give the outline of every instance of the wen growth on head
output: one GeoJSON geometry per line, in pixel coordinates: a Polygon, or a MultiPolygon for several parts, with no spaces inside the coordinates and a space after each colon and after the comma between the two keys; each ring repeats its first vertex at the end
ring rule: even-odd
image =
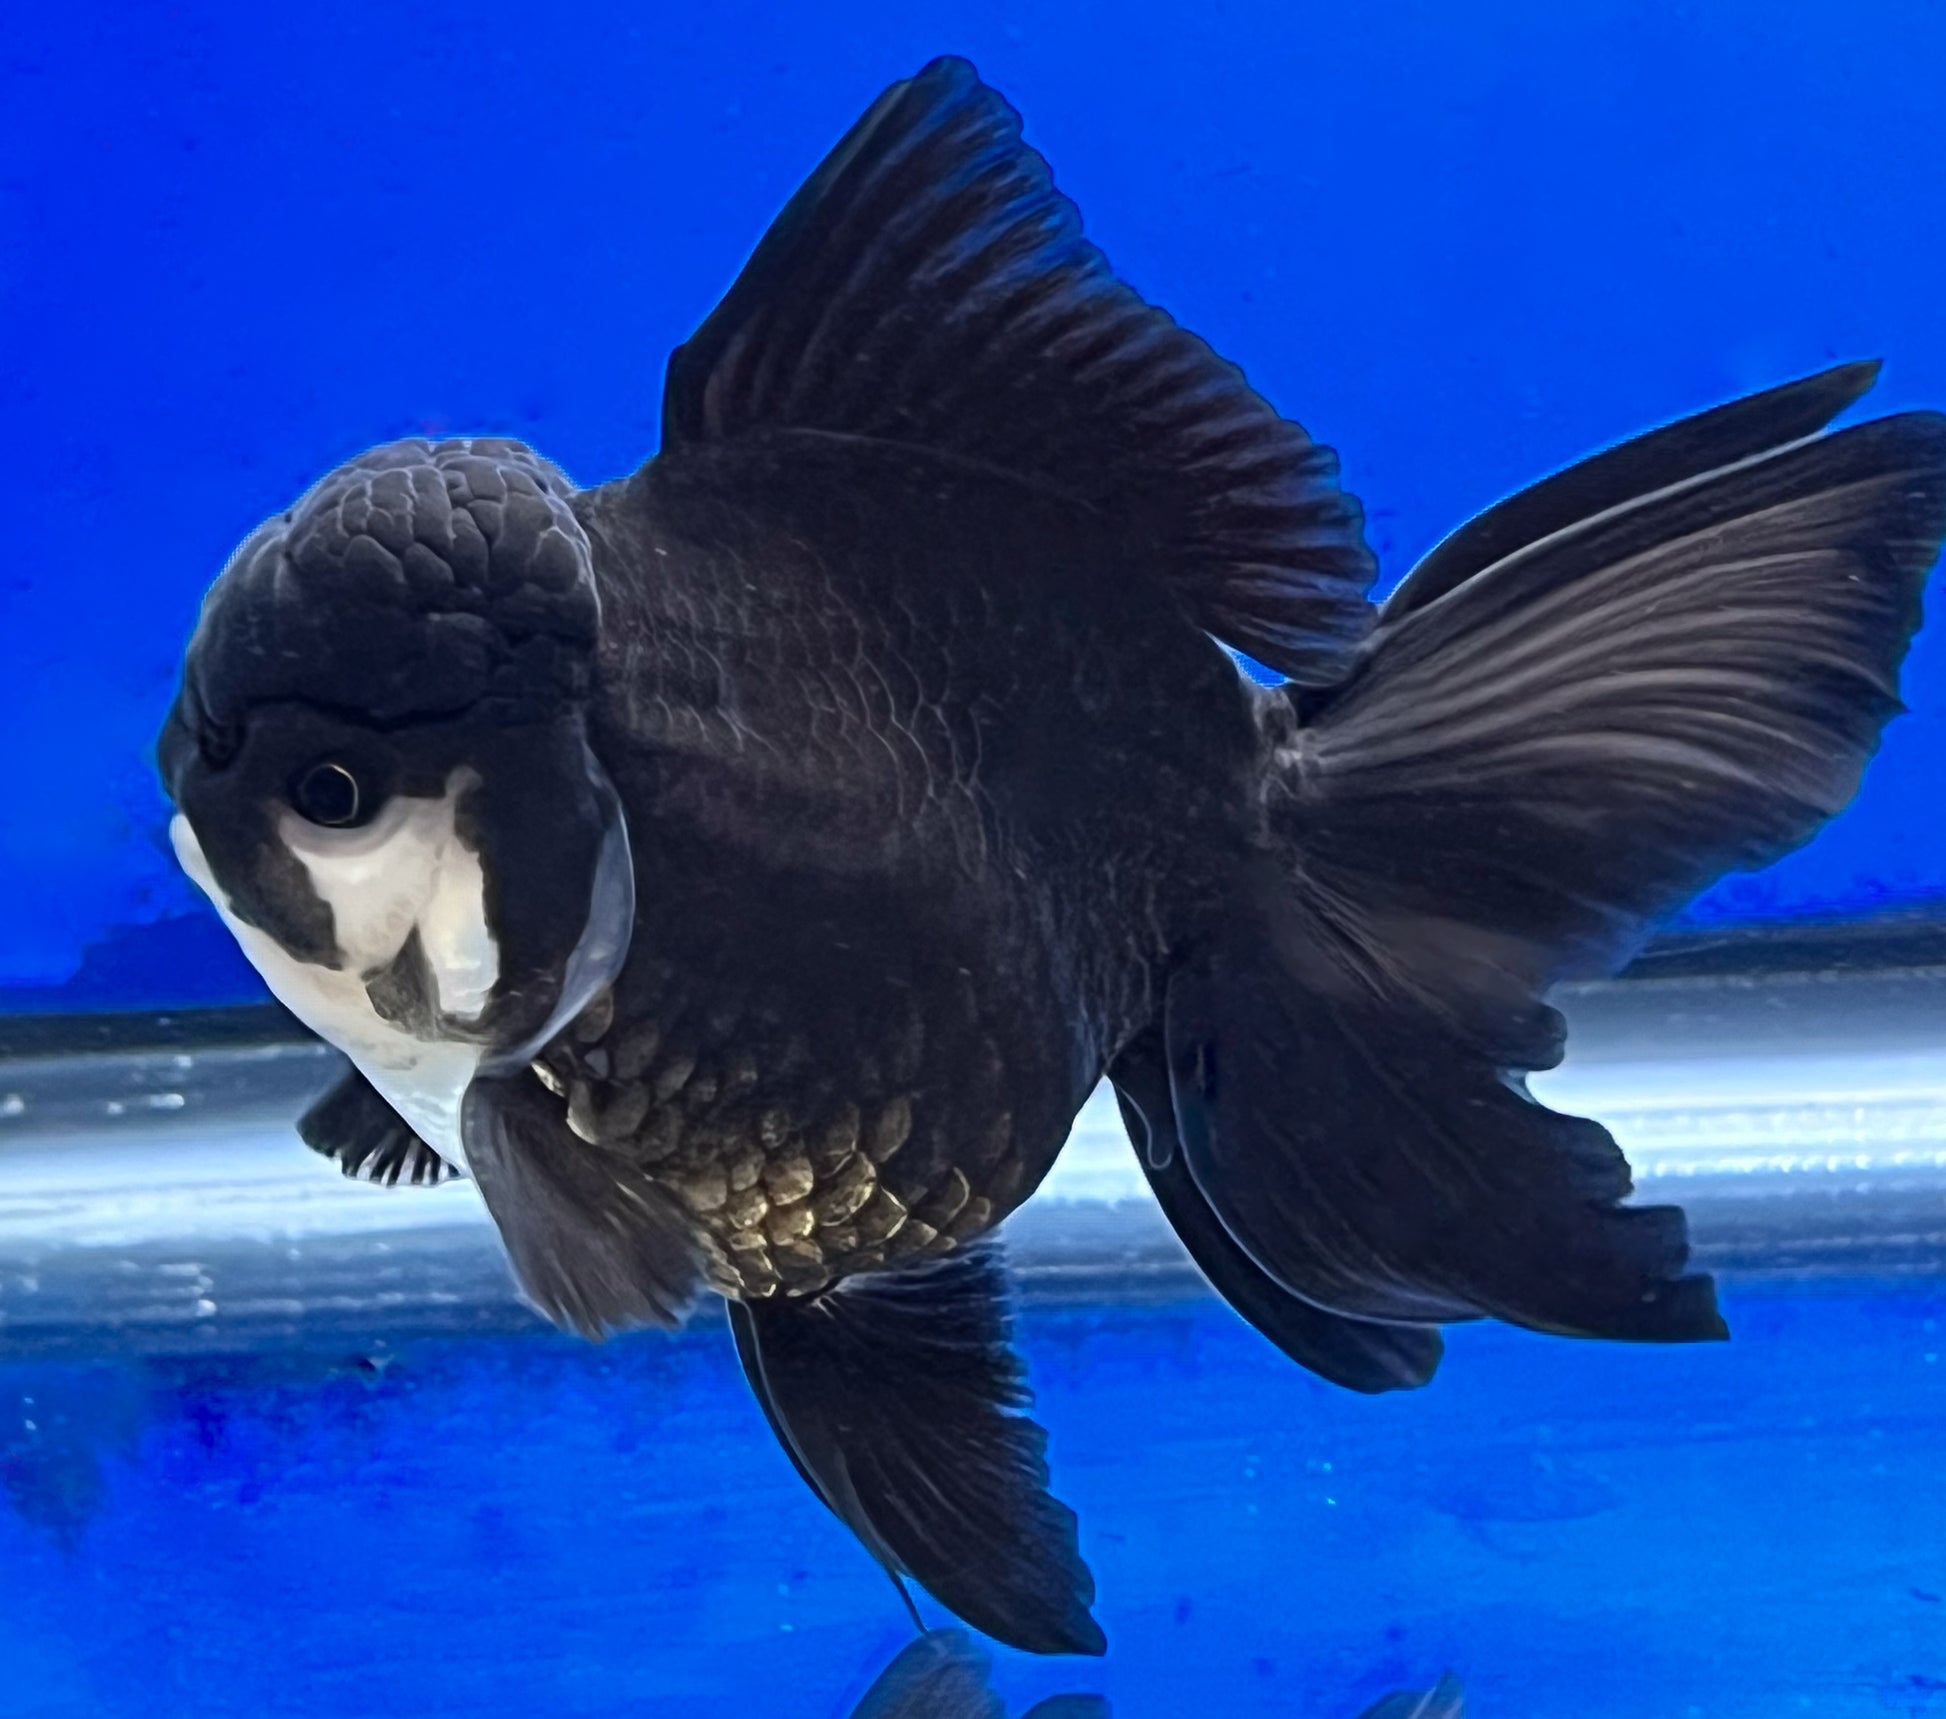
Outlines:
{"type": "Polygon", "coordinates": [[[582,1334],[675,1323],[704,1291],[728,1298],[741,1363],[799,1472],[885,1566],[996,1638],[1041,1652],[1101,1650],[1073,1515],[1054,1499],[1014,1351],[995,1228],[1045,1177],[1084,1098],[1108,1077],[1160,1206],[1215,1289],[1299,1364],[1357,1391],[1420,1386],[1439,1363],[1442,1324],[1486,1316],[1560,1335],[1677,1342],[1723,1335],[1710,1281],[1690,1272],[1680,1211],[1627,1205],[1629,1167],[1605,1129],[1535,1103],[1522,1080],[1562,1055],[1554,982],[1616,968],[1652,925],[1728,870],[1766,865],[1844,807],[1898,702],[1897,679],[1946,521],[1946,418],[1917,413],[1826,432],[1875,375],[1853,364],[1706,413],[1603,453],[1492,508],[1449,537],[1377,608],[1359,506],[1336,485],[1337,461],[1207,346],[1117,280],[998,94],[946,59],[886,92],[789,203],[717,309],[668,364],[661,450],[634,474],[588,490],[511,440],[403,441],[353,459],[248,538],[209,593],[159,747],[178,853],[278,997],[354,1065],[300,1129],[349,1172],[388,1182],[473,1177],[530,1299],[582,1334]],[[1256,685],[1225,645],[1286,677],[1256,685]]]}

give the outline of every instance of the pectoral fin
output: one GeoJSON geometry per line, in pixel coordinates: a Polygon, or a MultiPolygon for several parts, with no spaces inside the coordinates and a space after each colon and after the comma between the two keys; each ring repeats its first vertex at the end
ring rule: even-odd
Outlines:
{"type": "Polygon", "coordinates": [[[523,1292],[553,1321],[591,1339],[641,1326],[678,1326],[703,1282],[703,1254],[693,1229],[675,1204],[627,1157],[587,1143],[569,1129],[560,1102],[530,1075],[475,1079],[463,1102],[462,1125],[469,1166],[498,1229],[523,1292]]]}
{"type": "Polygon", "coordinates": [[[315,1151],[334,1161],[346,1176],[385,1186],[399,1185],[430,1186],[458,1177],[459,1173],[413,1130],[357,1068],[352,1067],[299,1117],[296,1128],[301,1139],[315,1151]]]}

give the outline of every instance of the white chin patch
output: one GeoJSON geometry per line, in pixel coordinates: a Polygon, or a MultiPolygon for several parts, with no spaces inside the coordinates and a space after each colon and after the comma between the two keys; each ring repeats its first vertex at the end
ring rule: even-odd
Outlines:
{"type": "Polygon", "coordinates": [[[364,827],[334,830],[311,824],[290,810],[280,814],[277,832],[333,916],[333,937],[352,974],[370,977],[392,963],[415,929],[437,987],[439,1012],[464,1025],[479,1020],[498,977],[498,952],[486,921],[483,871],[478,857],[460,838],[455,827],[456,800],[471,780],[471,772],[459,772],[439,799],[396,796],[364,827]]]}
{"type": "Polygon", "coordinates": [[[172,819],[171,840],[184,871],[206,894],[274,995],[311,1029],[344,1052],[415,1130],[455,1168],[465,1168],[459,1108],[483,1053],[479,1045],[444,1038],[424,1039],[378,1014],[365,983],[396,959],[415,930],[436,988],[439,1014],[459,1027],[479,1020],[498,977],[498,951],[486,919],[481,862],[455,829],[455,805],[466,781],[457,775],[439,799],[394,797],[370,824],[350,830],[321,829],[286,811],[279,819],[278,833],[333,916],[333,939],[347,961],[342,971],[298,960],[271,936],[236,917],[185,817],[172,819]]]}

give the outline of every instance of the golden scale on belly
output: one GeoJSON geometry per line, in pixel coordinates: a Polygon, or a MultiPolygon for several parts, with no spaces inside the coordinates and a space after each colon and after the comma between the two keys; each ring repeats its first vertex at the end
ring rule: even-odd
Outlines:
{"type": "Polygon", "coordinates": [[[846,1273],[937,1257],[984,1232],[1018,1195],[1026,1170],[1015,1149],[1013,1116],[1002,1100],[1003,1059],[991,1037],[979,1033],[971,1080],[929,1079],[925,1025],[909,1003],[875,1040],[883,1054],[847,1056],[840,1071],[816,1071],[804,1036],[786,1031],[775,1007],[746,1010],[631,1010],[623,1021],[608,991],[532,1065],[539,1080],[566,1102],[569,1127],[588,1143],[623,1154],[681,1202],[710,1244],[709,1279],[719,1292],[751,1299],[818,1292],[846,1273]]]}

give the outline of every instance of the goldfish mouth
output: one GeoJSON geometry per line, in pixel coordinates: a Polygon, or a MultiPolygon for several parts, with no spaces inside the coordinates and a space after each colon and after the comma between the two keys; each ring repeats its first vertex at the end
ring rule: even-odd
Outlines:
{"type": "MultiPolygon", "coordinates": [[[[180,812],[170,823],[171,842],[186,874],[202,889],[274,996],[311,1030],[346,1055],[439,1155],[456,1168],[465,1166],[459,1107],[483,1057],[483,1046],[444,1029],[432,1000],[443,993],[417,919],[406,925],[391,956],[368,970],[343,958],[335,966],[302,960],[291,954],[272,934],[242,919],[211,867],[193,827],[180,812]]],[[[374,921],[369,920],[345,936],[357,949],[374,921]]]]}
{"type": "Polygon", "coordinates": [[[476,771],[455,769],[439,797],[394,796],[368,824],[354,828],[325,828],[286,810],[277,817],[276,837],[304,870],[312,889],[329,911],[341,964],[364,977],[375,1010],[402,1024],[409,1020],[430,1036],[481,1024],[500,978],[503,963],[487,909],[487,882],[480,854],[459,829],[459,803],[479,781],[476,771]]]}
{"type": "Polygon", "coordinates": [[[633,870],[626,826],[617,807],[604,833],[581,937],[532,1005],[541,1018],[519,1018],[520,998],[489,915],[487,866],[467,836],[458,806],[478,778],[462,768],[437,798],[396,796],[370,823],[353,829],[323,829],[287,811],[278,816],[275,838],[299,865],[332,918],[333,961],[301,960],[273,934],[245,918],[215,872],[188,817],[178,812],[170,824],[171,841],[183,870],[206,895],[274,996],[311,1030],[348,1056],[385,1098],[449,1164],[465,1164],[459,1111],[476,1074],[523,1066],[616,978],[630,947],[634,913],[633,870]],[[511,1045],[503,1036],[509,1015],[519,1022],[511,1045]]]}

